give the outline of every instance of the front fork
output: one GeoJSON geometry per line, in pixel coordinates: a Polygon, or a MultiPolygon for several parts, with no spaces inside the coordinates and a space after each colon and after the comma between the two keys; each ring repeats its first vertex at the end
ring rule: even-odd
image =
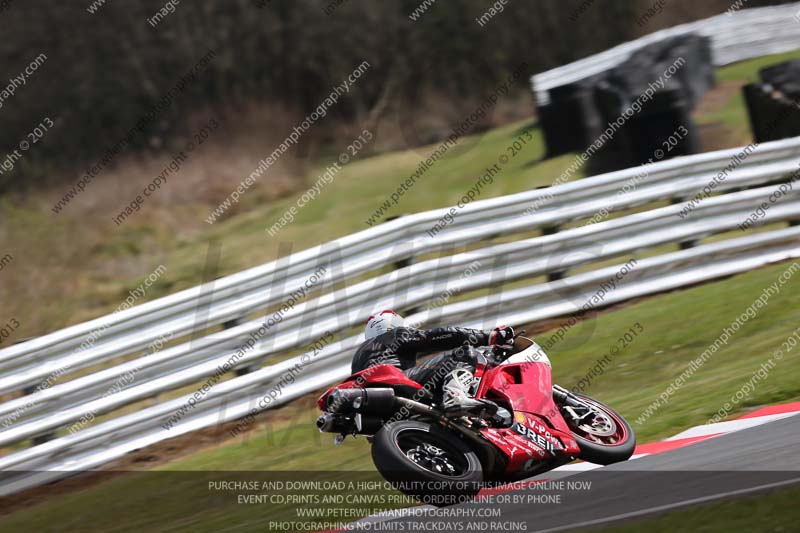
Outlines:
{"type": "Polygon", "coordinates": [[[594,415],[594,410],[586,403],[566,389],[553,383],[553,397],[555,402],[572,418],[575,423],[582,423],[587,421],[591,421],[594,415]]]}

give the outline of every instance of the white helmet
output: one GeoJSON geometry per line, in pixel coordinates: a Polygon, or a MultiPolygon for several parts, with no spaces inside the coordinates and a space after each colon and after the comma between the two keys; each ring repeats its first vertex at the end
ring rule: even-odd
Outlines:
{"type": "Polygon", "coordinates": [[[394,328],[404,326],[404,319],[392,310],[384,310],[376,314],[370,316],[367,321],[365,333],[366,339],[368,340],[378,336],[394,328]]]}

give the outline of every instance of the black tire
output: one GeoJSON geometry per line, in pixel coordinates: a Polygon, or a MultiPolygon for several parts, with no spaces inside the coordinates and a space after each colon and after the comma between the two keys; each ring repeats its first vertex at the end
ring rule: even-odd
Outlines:
{"type": "MultiPolygon", "coordinates": [[[[474,497],[481,488],[483,479],[483,469],[477,454],[456,435],[437,426],[413,420],[402,420],[387,424],[375,434],[372,447],[372,458],[377,469],[396,489],[425,503],[441,506],[464,502],[474,497]],[[454,468],[447,474],[439,472],[421,466],[422,458],[419,464],[410,458],[410,454],[418,455],[428,453],[419,449],[426,443],[442,452],[441,464],[454,468]]],[[[437,462],[436,467],[442,466],[437,462]]]]}
{"type": "Polygon", "coordinates": [[[616,424],[624,431],[624,439],[613,444],[601,444],[583,437],[580,432],[576,432],[570,419],[567,418],[567,422],[574,437],[581,451],[579,458],[595,464],[607,465],[628,460],[632,455],[635,449],[636,443],[635,435],[629,423],[616,411],[599,401],[588,396],[578,393],[572,393],[598,408],[613,419],[616,424]]]}

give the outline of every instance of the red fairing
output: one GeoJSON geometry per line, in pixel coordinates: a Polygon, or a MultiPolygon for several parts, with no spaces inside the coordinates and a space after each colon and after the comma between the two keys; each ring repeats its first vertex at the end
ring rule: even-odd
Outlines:
{"type": "Polygon", "coordinates": [[[527,415],[521,412],[514,412],[514,424],[509,428],[484,428],[480,432],[507,456],[506,472],[510,474],[532,470],[542,463],[559,455],[575,456],[581,453],[577,443],[570,434],[550,428],[544,419],[527,415]]]}
{"type": "Polygon", "coordinates": [[[569,433],[569,428],[560,413],[553,400],[551,372],[549,364],[538,362],[527,362],[515,364],[505,364],[487,370],[484,375],[476,397],[490,399],[508,404],[514,412],[522,412],[548,420],[554,428],[569,433]]]}
{"type": "Polygon", "coordinates": [[[400,386],[407,386],[416,389],[422,389],[422,385],[410,379],[399,369],[391,365],[385,364],[374,366],[352,375],[340,384],[330,388],[319,398],[317,404],[318,408],[324,411],[327,397],[336,389],[345,388],[377,386],[385,386],[389,387],[400,386]]]}
{"type": "Polygon", "coordinates": [[[512,427],[496,429],[488,428],[482,430],[483,435],[506,454],[508,459],[507,472],[522,472],[533,469],[540,463],[562,453],[569,455],[577,455],[580,451],[576,441],[572,438],[569,428],[552,399],[552,384],[549,364],[536,362],[502,365],[487,370],[484,375],[476,397],[487,398],[506,404],[512,408],[514,420],[512,427]]]}

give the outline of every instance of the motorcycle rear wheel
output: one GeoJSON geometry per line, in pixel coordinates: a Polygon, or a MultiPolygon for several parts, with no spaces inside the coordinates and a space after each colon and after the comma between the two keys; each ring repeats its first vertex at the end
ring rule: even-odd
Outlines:
{"type": "Polygon", "coordinates": [[[481,488],[483,479],[483,469],[477,454],[456,435],[438,426],[414,420],[402,420],[387,424],[375,434],[372,446],[372,457],[376,467],[383,477],[398,490],[425,503],[441,506],[464,502],[475,496],[481,488]]]}

